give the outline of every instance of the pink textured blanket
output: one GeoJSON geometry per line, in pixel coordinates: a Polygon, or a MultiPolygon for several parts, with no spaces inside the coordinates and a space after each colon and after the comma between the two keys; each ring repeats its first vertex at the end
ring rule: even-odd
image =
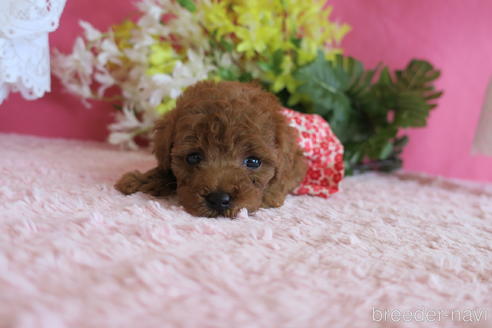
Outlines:
{"type": "Polygon", "coordinates": [[[492,327],[492,188],[404,174],[390,176],[368,175],[344,179],[341,191],[328,199],[306,196],[290,196],[282,208],[265,210],[235,220],[195,218],[187,214],[172,200],[159,200],[140,194],[125,197],[113,190],[112,185],[120,174],[134,168],[147,169],[154,164],[153,157],[142,152],[122,152],[103,144],[7,135],[0,136],[0,327],[342,327],[492,327]]]}

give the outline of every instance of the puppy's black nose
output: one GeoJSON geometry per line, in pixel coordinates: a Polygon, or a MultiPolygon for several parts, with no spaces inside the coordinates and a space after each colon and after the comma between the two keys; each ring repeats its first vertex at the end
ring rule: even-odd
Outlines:
{"type": "Polygon", "coordinates": [[[208,206],[212,209],[220,211],[224,210],[229,208],[231,204],[231,198],[230,194],[223,192],[212,192],[205,196],[208,206]]]}

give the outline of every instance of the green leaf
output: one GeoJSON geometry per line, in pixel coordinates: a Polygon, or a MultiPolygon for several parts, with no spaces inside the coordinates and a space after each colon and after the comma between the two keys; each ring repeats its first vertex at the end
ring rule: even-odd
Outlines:
{"type": "Polygon", "coordinates": [[[298,91],[304,97],[310,100],[314,112],[323,116],[326,120],[330,122],[332,128],[342,142],[347,142],[352,138],[349,126],[354,119],[354,115],[358,115],[354,110],[354,106],[357,101],[362,99],[362,95],[367,94],[370,86],[369,82],[372,78],[373,72],[370,72],[366,77],[362,63],[350,57],[336,56],[334,61],[330,61],[326,60],[323,53],[319,51],[318,55],[314,61],[302,67],[294,73],[294,76],[300,84],[298,91]],[[356,94],[361,98],[357,100],[356,94]]]}
{"type": "Polygon", "coordinates": [[[239,81],[242,82],[249,82],[253,80],[253,77],[251,73],[247,72],[243,72],[238,78],[239,81]]]}
{"type": "Polygon", "coordinates": [[[397,134],[397,128],[393,127],[378,127],[369,138],[359,146],[364,150],[364,154],[370,159],[376,160],[379,159],[384,159],[388,158],[391,154],[393,147],[388,145],[391,141],[397,134]]]}
{"type": "Polygon", "coordinates": [[[348,90],[352,95],[356,96],[360,96],[368,92],[371,86],[371,82],[374,76],[376,71],[374,70],[369,70],[359,74],[359,76],[353,82],[349,90],[348,90]]]}
{"type": "Polygon", "coordinates": [[[360,151],[356,151],[348,158],[349,163],[353,164],[357,163],[361,159],[362,155],[360,151]]]}
{"type": "Polygon", "coordinates": [[[222,38],[220,42],[221,47],[225,49],[228,52],[232,52],[234,50],[234,46],[233,43],[224,38],[222,38]]]}
{"type": "Polygon", "coordinates": [[[371,70],[365,70],[362,64],[353,58],[339,55],[332,61],[326,60],[324,54],[320,52],[312,62],[298,69],[294,74],[299,86],[297,90],[300,96],[301,102],[308,111],[320,114],[329,122],[332,128],[344,145],[347,174],[372,170],[391,171],[402,167],[401,153],[408,140],[407,136],[397,137],[399,128],[425,126],[430,112],[436,106],[435,102],[443,93],[435,88],[434,83],[440,74],[430,63],[420,60],[412,60],[405,69],[393,71],[382,64],[371,70]]]}
{"type": "Polygon", "coordinates": [[[409,139],[408,136],[405,135],[395,139],[394,145],[395,149],[401,149],[408,144],[409,139]]]}
{"type": "Polygon", "coordinates": [[[388,67],[384,67],[380,74],[380,75],[378,83],[382,85],[389,86],[394,83],[393,82],[391,76],[389,72],[389,68],[388,67]]]}
{"type": "Polygon", "coordinates": [[[408,91],[402,91],[397,95],[395,109],[395,113],[394,124],[395,124],[401,127],[421,127],[426,125],[427,118],[431,109],[431,105],[426,102],[425,98],[420,95],[416,92],[408,91]]]}
{"type": "Polygon", "coordinates": [[[438,92],[434,92],[426,95],[425,98],[425,99],[429,101],[429,100],[433,100],[441,97],[443,93],[442,91],[438,92]]]}
{"type": "Polygon", "coordinates": [[[195,12],[196,10],[196,6],[193,1],[194,0],[177,0],[178,3],[184,8],[191,12],[195,12]]]}
{"type": "Polygon", "coordinates": [[[282,49],[279,49],[275,51],[272,56],[270,66],[274,73],[279,74],[282,72],[281,66],[284,54],[284,53],[282,49]]]}
{"type": "Polygon", "coordinates": [[[264,71],[268,71],[272,70],[271,66],[268,63],[264,62],[258,62],[257,64],[260,68],[261,69],[264,71]]]}
{"type": "Polygon", "coordinates": [[[297,48],[300,48],[301,46],[302,39],[295,36],[292,36],[290,39],[291,43],[297,48]]]}
{"type": "Polygon", "coordinates": [[[386,159],[390,156],[393,151],[393,143],[390,141],[389,140],[381,150],[379,155],[379,159],[381,160],[385,160],[386,159]]]}
{"type": "Polygon", "coordinates": [[[219,67],[218,69],[218,73],[220,77],[224,80],[229,81],[234,81],[238,80],[238,76],[234,71],[229,68],[219,67]]]}

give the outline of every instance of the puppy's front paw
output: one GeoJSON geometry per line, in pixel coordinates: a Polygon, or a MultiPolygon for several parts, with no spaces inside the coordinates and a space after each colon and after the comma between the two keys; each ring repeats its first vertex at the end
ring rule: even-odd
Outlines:
{"type": "Polygon", "coordinates": [[[126,195],[132,194],[138,192],[142,192],[157,197],[170,195],[176,190],[176,181],[174,176],[171,171],[164,171],[157,167],[144,173],[137,171],[129,172],[123,175],[115,185],[115,188],[122,193],[126,195]]]}
{"type": "Polygon", "coordinates": [[[285,195],[284,197],[280,197],[275,195],[269,194],[268,194],[264,196],[263,201],[262,207],[267,208],[276,208],[282,206],[284,202],[285,198],[285,195]]]}
{"type": "Polygon", "coordinates": [[[121,177],[115,185],[115,189],[126,195],[129,195],[139,191],[144,183],[144,177],[142,173],[138,171],[133,171],[125,174],[121,177]]]}

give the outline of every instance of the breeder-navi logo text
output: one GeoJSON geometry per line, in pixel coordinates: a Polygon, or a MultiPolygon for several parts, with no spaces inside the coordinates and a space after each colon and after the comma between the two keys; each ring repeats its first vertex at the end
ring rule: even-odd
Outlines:
{"type": "Polygon", "coordinates": [[[387,321],[396,322],[440,322],[446,320],[475,323],[487,321],[487,311],[483,309],[445,310],[439,309],[423,309],[423,308],[412,311],[405,311],[398,309],[380,309],[372,307],[372,320],[375,322],[389,322],[387,321]]]}

